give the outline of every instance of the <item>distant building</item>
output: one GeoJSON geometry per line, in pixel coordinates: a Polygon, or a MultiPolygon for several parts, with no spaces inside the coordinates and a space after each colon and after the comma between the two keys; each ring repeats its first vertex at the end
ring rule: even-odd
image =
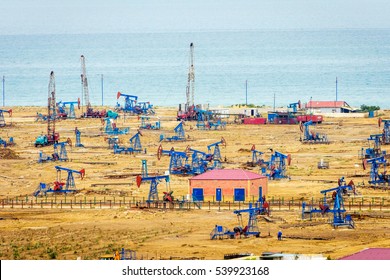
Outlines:
{"type": "Polygon", "coordinates": [[[321,254],[297,254],[279,253],[267,252],[263,252],[259,258],[259,260],[326,260],[326,258],[321,254]]]}
{"type": "Polygon", "coordinates": [[[390,260],[390,248],[368,248],[351,255],[340,258],[340,260],[390,260]]]}
{"type": "Polygon", "coordinates": [[[326,260],[326,256],[325,258],[322,254],[293,254],[278,252],[264,252],[259,256],[257,256],[252,254],[246,253],[225,255],[224,259],[228,259],[249,260],[326,260]]]}
{"type": "Polygon", "coordinates": [[[310,102],[306,103],[305,107],[309,112],[328,113],[351,113],[356,111],[357,109],[356,108],[352,108],[347,102],[343,101],[308,101],[310,102]]]}
{"type": "Polygon", "coordinates": [[[238,169],[217,169],[192,177],[189,181],[189,194],[191,194],[193,198],[200,201],[204,201],[206,197],[212,201],[213,197],[215,201],[229,200],[240,201],[250,201],[254,200],[257,201],[260,191],[260,186],[262,189],[262,195],[266,195],[268,190],[268,181],[267,177],[250,171],[238,169]]]}

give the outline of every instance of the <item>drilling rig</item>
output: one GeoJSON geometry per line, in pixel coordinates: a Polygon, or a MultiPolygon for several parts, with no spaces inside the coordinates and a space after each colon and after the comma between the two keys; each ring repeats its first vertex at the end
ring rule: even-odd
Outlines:
{"type": "Polygon", "coordinates": [[[82,95],[84,100],[84,104],[86,107],[86,111],[82,116],[86,118],[90,117],[95,118],[101,118],[106,117],[106,110],[98,111],[94,111],[90,103],[89,99],[88,80],[86,74],[85,58],[84,55],[81,55],[81,77],[82,91],[82,95]]]}
{"type": "Polygon", "coordinates": [[[194,93],[195,79],[194,60],[194,46],[192,42],[190,45],[190,61],[188,77],[188,81],[186,89],[186,107],[194,106],[194,93]]]}
{"type": "Polygon", "coordinates": [[[35,142],[35,147],[42,146],[53,145],[54,143],[58,143],[60,135],[58,135],[60,134],[55,132],[56,109],[56,101],[55,96],[56,98],[55,85],[55,78],[54,73],[52,70],[50,74],[50,79],[48,89],[48,106],[47,129],[47,134],[45,135],[38,136],[38,137],[35,142]]]}
{"type": "Polygon", "coordinates": [[[184,111],[181,110],[181,106],[179,106],[179,110],[177,116],[177,120],[196,120],[196,113],[194,103],[195,78],[194,61],[194,44],[190,42],[190,50],[189,67],[187,84],[186,91],[186,102],[185,106],[184,111]]]}

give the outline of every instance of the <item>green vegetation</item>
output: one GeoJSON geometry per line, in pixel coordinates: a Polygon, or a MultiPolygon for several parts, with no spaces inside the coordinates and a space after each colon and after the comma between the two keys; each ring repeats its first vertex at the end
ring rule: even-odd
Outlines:
{"type": "Polygon", "coordinates": [[[366,112],[380,110],[380,107],[378,106],[371,106],[363,104],[360,109],[362,112],[366,112]]]}
{"type": "Polygon", "coordinates": [[[51,248],[47,248],[46,252],[47,252],[49,259],[56,259],[58,255],[58,254],[55,250],[51,248]]]}

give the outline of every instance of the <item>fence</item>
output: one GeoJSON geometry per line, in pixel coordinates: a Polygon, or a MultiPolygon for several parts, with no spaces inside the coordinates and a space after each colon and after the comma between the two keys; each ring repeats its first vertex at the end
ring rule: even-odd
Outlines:
{"type": "MultiPolygon", "coordinates": [[[[204,209],[231,210],[244,209],[249,207],[249,202],[218,201],[206,201],[202,202],[184,201],[164,202],[166,201],[148,202],[144,198],[132,197],[113,197],[98,199],[95,197],[92,199],[74,197],[68,198],[64,196],[60,198],[56,196],[52,197],[36,197],[32,198],[27,196],[25,197],[19,197],[2,199],[0,202],[0,208],[26,208],[33,209],[37,208],[62,209],[116,209],[125,208],[129,209],[134,208],[144,208],[167,209],[175,210],[204,209]]],[[[390,204],[388,200],[383,197],[361,198],[350,197],[344,204],[346,210],[363,211],[383,211],[390,210],[390,204]]],[[[301,210],[302,201],[293,198],[289,199],[272,197],[268,201],[271,211],[301,210]]],[[[310,206],[317,207],[324,200],[317,198],[313,198],[309,201],[306,201],[306,206],[310,206]]]]}

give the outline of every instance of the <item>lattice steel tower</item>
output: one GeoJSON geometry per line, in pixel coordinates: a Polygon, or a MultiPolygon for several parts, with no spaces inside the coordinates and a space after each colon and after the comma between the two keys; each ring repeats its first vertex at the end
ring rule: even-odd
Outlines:
{"type": "Polygon", "coordinates": [[[55,133],[55,129],[56,109],[56,100],[55,95],[56,97],[55,86],[55,76],[53,71],[51,71],[50,75],[50,79],[48,87],[48,122],[47,133],[48,137],[53,135],[53,139],[55,139],[54,135],[55,133]]]}
{"type": "Polygon", "coordinates": [[[194,60],[194,45],[192,42],[190,45],[189,70],[188,75],[188,81],[186,91],[186,106],[187,108],[194,105],[194,93],[195,79],[194,60]]]}
{"type": "Polygon", "coordinates": [[[82,94],[84,98],[84,104],[87,108],[87,112],[91,105],[89,99],[88,81],[87,78],[86,73],[85,58],[82,54],[80,59],[81,61],[81,78],[82,90],[82,94]]]}

